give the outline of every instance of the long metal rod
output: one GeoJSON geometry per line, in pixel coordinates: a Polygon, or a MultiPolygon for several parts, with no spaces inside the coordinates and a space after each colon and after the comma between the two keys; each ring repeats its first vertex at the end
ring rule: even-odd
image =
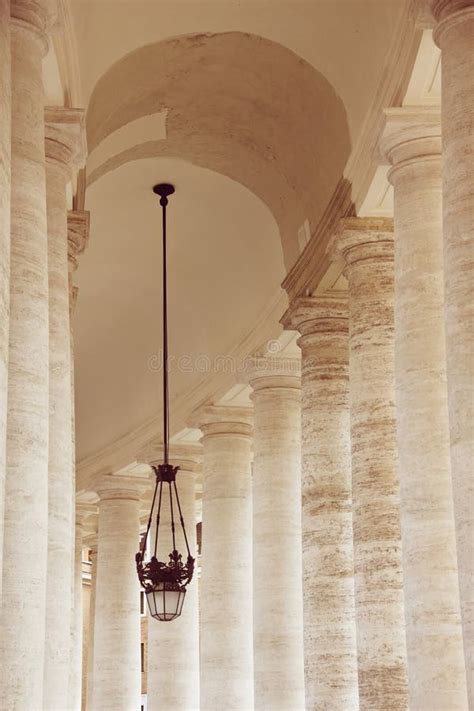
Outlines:
{"type": "Polygon", "coordinates": [[[169,397],[168,374],[168,320],[167,289],[167,244],[166,221],[166,207],[168,202],[166,197],[162,197],[160,203],[162,207],[163,252],[163,345],[164,359],[163,384],[164,430],[163,434],[164,446],[164,463],[169,465],[169,397]]]}

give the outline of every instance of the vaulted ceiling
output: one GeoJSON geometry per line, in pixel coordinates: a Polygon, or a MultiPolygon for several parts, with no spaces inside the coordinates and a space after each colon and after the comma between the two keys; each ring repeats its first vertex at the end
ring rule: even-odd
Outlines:
{"type": "Polygon", "coordinates": [[[172,397],[175,409],[174,429],[184,426],[188,410],[232,378],[213,369],[214,358],[251,349],[279,331],[278,318],[286,303],[279,284],[297,258],[305,236],[314,231],[359,136],[379,82],[395,25],[405,3],[401,0],[264,0],[164,1],[79,0],[72,3],[83,98],[86,106],[89,150],[86,207],[91,213],[90,245],[78,270],[79,299],[75,318],[77,458],[84,459],[132,433],[160,414],[160,377],[154,357],[160,346],[160,216],[151,185],[164,179],[176,184],[177,191],[170,204],[171,350],[176,357],[187,356],[172,371],[172,397]]]}

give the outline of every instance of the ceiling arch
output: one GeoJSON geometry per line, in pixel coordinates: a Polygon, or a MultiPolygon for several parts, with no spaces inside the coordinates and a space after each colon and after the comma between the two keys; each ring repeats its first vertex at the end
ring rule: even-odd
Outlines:
{"type": "Polygon", "coordinates": [[[108,172],[129,161],[149,157],[175,157],[222,174],[242,184],[262,200],[272,212],[280,232],[286,269],[292,266],[299,253],[297,231],[307,219],[311,231],[315,228],[341,175],[350,152],[350,139],[345,109],[342,101],[322,74],[292,51],[273,41],[244,32],[224,32],[178,36],[139,48],[116,62],[98,81],[92,93],[87,113],[88,143],[91,152],[112,133],[144,116],[167,110],[166,137],[131,145],[95,169],[88,179],[91,184],[108,172]]]}

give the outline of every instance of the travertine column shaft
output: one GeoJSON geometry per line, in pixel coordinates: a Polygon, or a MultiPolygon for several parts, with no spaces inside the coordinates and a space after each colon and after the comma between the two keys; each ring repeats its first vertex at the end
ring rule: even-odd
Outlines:
{"type": "Polygon", "coordinates": [[[251,417],[248,409],[233,407],[210,406],[203,409],[196,416],[196,424],[203,433],[203,514],[202,571],[200,595],[201,687],[201,708],[207,711],[240,711],[253,708],[252,565],[252,521],[250,460],[251,452],[251,417]]]}
{"type": "Polygon", "coordinates": [[[304,682],[302,560],[301,531],[301,384],[299,360],[263,358],[255,362],[247,378],[253,389],[254,421],[253,508],[253,576],[255,708],[261,711],[296,711],[305,709],[304,682]]]}
{"type": "Polygon", "coordinates": [[[46,606],[46,635],[44,677],[44,709],[66,708],[69,702],[68,695],[70,659],[64,652],[70,642],[72,599],[72,561],[73,543],[72,532],[74,488],[72,464],[73,458],[70,422],[72,415],[71,388],[71,362],[67,241],[67,206],[66,185],[70,181],[73,162],[76,158],[80,141],[82,112],[58,108],[45,111],[46,129],[46,174],[49,292],[49,467],[48,486],[48,564],[46,606]]]}
{"type": "Polygon", "coordinates": [[[348,368],[348,314],[346,298],[322,296],[297,299],[282,319],[283,325],[301,332],[299,343],[302,353],[302,428],[303,576],[306,709],[349,711],[358,708],[358,701],[352,529],[350,428],[348,368]]]}
{"type": "MultiPolygon", "coordinates": [[[[88,631],[86,655],[87,662],[86,669],[86,689],[85,708],[88,711],[92,708],[92,695],[94,659],[93,655],[94,645],[94,631],[95,609],[96,593],[97,571],[97,544],[91,548],[90,554],[92,562],[91,569],[91,589],[90,598],[89,621],[89,627],[88,631]]],[[[83,699],[83,709],[84,707],[84,697],[83,699]]]]}
{"type": "Polygon", "coordinates": [[[474,7],[473,0],[433,0],[434,12],[438,22],[434,36],[442,52],[442,161],[444,232],[445,317],[446,329],[447,371],[452,471],[463,633],[470,706],[474,709],[474,478],[473,474],[474,450],[474,7]]]}
{"type": "Polygon", "coordinates": [[[75,507],[75,513],[74,522],[75,526],[73,572],[73,590],[71,612],[68,617],[70,638],[68,642],[71,652],[68,658],[69,684],[69,691],[67,705],[68,711],[80,711],[82,704],[82,667],[83,645],[83,608],[84,602],[83,597],[82,564],[84,523],[89,516],[97,511],[95,506],[78,502],[75,507]]]}
{"type": "Polygon", "coordinates": [[[378,218],[349,218],[343,221],[335,246],[345,259],[349,294],[349,370],[350,392],[355,600],[358,658],[359,699],[362,709],[408,709],[408,698],[400,519],[400,504],[395,413],[394,352],[394,249],[392,221],[378,218]]]}
{"type": "Polygon", "coordinates": [[[1,600],[2,578],[4,505],[6,458],[7,395],[8,373],[9,326],[10,281],[10,203],[11,161],[11,87],[10,0],[5,0],[0,3],[0,162],[0,602],[1,600]]]}
{"type": "MultiPolygon", "coordinates": [[[[72,611],[73,615],[72,624],[72,650],[69,663],[70,667],[70,691],[71,707],[72,711],[79,711],[81,708],[82,650],[83,639],[82,632],[83,608],[82,579],[82,557],[83,543],[82,539],[83,529],[83,522],[80,514],[77,513],[75,527],[75,545],[74,568],[74,595],[72,611]]],[[[71,623],[70,616],[68,616],[69,630],[71,630],[71,623]]]]}
{"type": "MultiPolygon", "coordinates": [[[[70,426],[72,450],[72,485],[71,500],[75,506],[76,472],[75,441],[75,395],[74,372],[74,343],[72,322],[77,296],[77,287],[73,287],[73,274],[78,266],[78,257],[84,250],[87,244],[89,235],[89,213],[85,211],[78,211],[74,210],[68,212],[67,218],[68,268],[69,302],[69,334],[70,356],[70,382],[71,388],[70,392],[71,410],[70,426]]],[[[70,687],[70,704],[73,708],[77,695],[76,676],[72,676],[70,687]]],[[[71,658],[75,658],[75,649],[74,645],[75,633],[74,614],[71,620],[71,658]]],[[[74,562],[75,550],[74,538],[75,534],[75,523],[73,519],[71,523],[72,539],[72,558],[74,562]]],[[[74,567],[72,577],[73,586],[71,595],[75,595],[74,578],[74,567]]],[[[86,148],[83,146],[83,156],[86,148]]]]}
{"type": "Polygon", "coordinates": [[[11,160],[11,253],[10,326],[8,396],[6,501],[4,533],[3,610],[0,634],[2,652],[0,664],[2,689],[0,695],[4,708],[26,711],[42,706],[45,629],[48,481],[48,283],[44,135],[44,102],[42,72],[42,59],[47,47],[46,35],[52,19],[50,11],[55,4],[43,0],[33,3],[22,0],[11,2],[12,21],[11,30],[12,109],[11,160]],[[19,570],[25,572],[19,584],[19,570]]]}
{"type": "Polygon", "coordinates": [[[443,255],[440,135],[439,114],[436,109],[387,109],[387,123],[381,148],[393,165],[389,177],[394,187],[395,266],[395,367],[397,430],[399,458],[404,586],[409,680],[410,708],[446,711],[466,708],[467,701],[460,615],[449,442],[443,303],[443,255]]]}
{"type": "Polygon", "coordinates": [[[134,561],[139,543],[139,482],[131,478],[116,475],[103,477],[96,491],[100,495],[99,509],[98,552],[94,636],[94,667],[92,683],[92,711],[134,711],[140,707],[141,688],[140,640],[139,586],[134,561]]]}
{"type": "MultiPolygon", "coordinates": [[[[167,625],[148,616],[148,651],[147,706],[148,711],[162,711],[162,709],[179,709],[183,711],[198,711],[200,707],[199,698],[199,622],[197,569],[192,580],[188,586],[181,616],[167,625]],[[162,651],[167,649],[166,656],[162,651]]],[[[197,448],[174,447],[171,451],[171,463],[180,467],[176,480],[178,492],[191,554],[197,559],[195,493],[197,460],[199,456],[197,448]]],[[[160,560],[168,561],[168,556],[173,551],[169,505],[166,496],[162,502],[157,555],[160,560]]],[[[187,555],[186,547],[179,520],[176,518],[176,546],[185,561],[187,555]]],[[[151,532],[150,546],[154,540],[154,525],[151,532]]]]}

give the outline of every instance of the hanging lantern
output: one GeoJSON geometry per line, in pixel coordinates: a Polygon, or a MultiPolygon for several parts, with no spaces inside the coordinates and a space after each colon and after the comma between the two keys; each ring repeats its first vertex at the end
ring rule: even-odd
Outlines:
{"type": "Polygon", "coordinates": [[[179,617],[182,611],[187,586],[193,577],[195,559],[191,555],[182,514],[176,483],[176,475],[179,469],[169,463],[169,408],[168,363],[167,293],[166,208],[168,204],[168,196],[174,193],[174,187],[169,184],[159,184],[153,187],[154,193],[160,196],[160,204],[162,208],[163,243],[163,350],[164,354],[163,373],[163,429],[164,463],[152,467],[156,477],[155,487],[146,532],[142,539],[139,551],[136,555],[136,564],[139,581],[145,592],[148,606],[151,616],[162,621],[171,621],[179,617]],[[158,552],[160,517],[163,505],[169,507],[172,542],[172,549],[166,562],[159,560],[158,552]],[[178,552],[176,542],[175,510],[178,514],[187,554],[186,563],[182,559],[182,554],[178,552]],[[154,519],[155,524],[152,546],[149,541],[151,526],[154,519]]]}

